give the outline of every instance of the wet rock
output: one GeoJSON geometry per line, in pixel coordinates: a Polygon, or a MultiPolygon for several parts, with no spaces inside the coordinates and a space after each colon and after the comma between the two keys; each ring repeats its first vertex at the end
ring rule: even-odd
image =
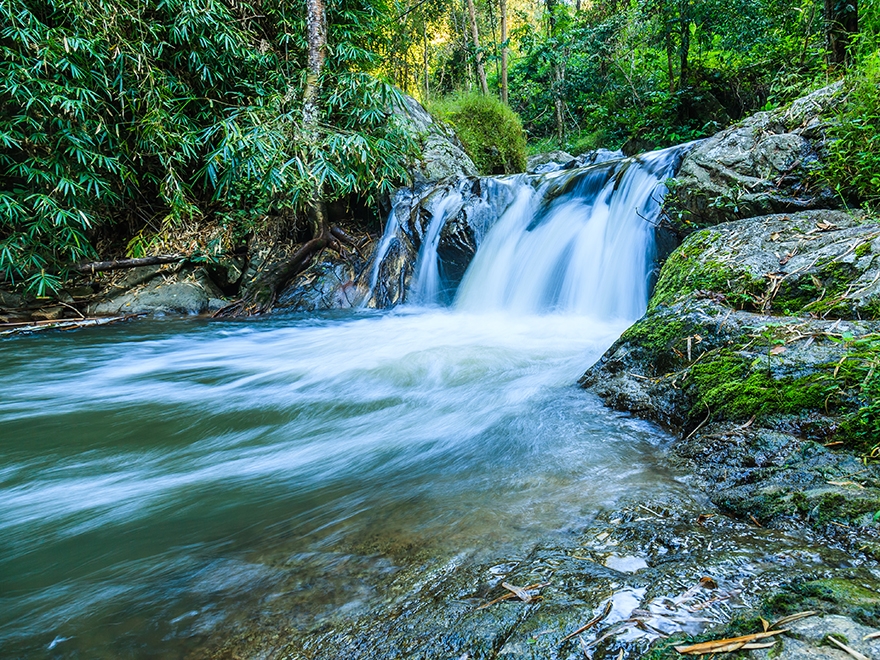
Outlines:
{"type": "Polygon", "coordinates": [[[0,309],[7,310],[12,310],[20,308],[24,304],[24,299],[19,295],[11,292],[0,290],[0,309]]]}
{"type": "Polygon", "coordinates": [[[527,163],[526,172],[532,174],[553,171],[560,169],[567,164],[575,161],[575,157],[561,150],[536,154],[527,158],[527,163]]]}
{"type": "Polygon", "coordinates": [[[827,124],[826,116],[842,92],[842,84],[838,82],[797,101],[785,110],[758,113],[708,139],[699,142],[684,160],[673,187],[665,202],[665,211],[671,223],[684,233],[694,229],[732,220],[773,213],[779,213],[818,208],[833,208],[838,203],[832,192],[811,182],[810,175],[818,165],[824,145],[824,128],[827,124]]]}
{"type": "Polygon", "coordinates": [[[359,271],[363,266],[363,262],[355,263],[332,252],[326,251],[319,260],[300,275],[279,294],[276,306],[290,310],[311,312],[321,310],[344,309],[356,306],[361,301],[361,295],[355,284],[359,271]]]}
{"type": "MultiPolygon", "coordinates": [[[[652,501],[632,501],[598,514],[581,532],[564,539],[536,539],[533,546],[511,555],[489,556],[467,549],[451,557],[435,557],[411,551],[376,559],[381,547],[347,548],[316,572],[305,556],[284,560],[272,570],[289,571],[299,588],[277,589],[254,616],[244,615],[235,626],[225,625],[221,634],[213,634],[195,657],[308,657],[314,659],[367,657],[376,660],[416,657],[433,660],[511,658],[609,658],[670,657],[655,649],[667,635],[680,640],[695,635],[720,636],[761,631],[757,611],[767,607],[770,594],[777,594],[776,607],[783,607],[780,594],[795,580],[804,593],[819,593],[830,584],[857,592],[862,604],[878,582],[869,569],[852,566],[851,557],[808,531],[795,533],[759,528],[750,521],[736,521],[721,515],[701,518],[712,506],[685,497],[652,501]],[[329,594],[342,588],[358,596],[333,609],[323,597],[316,603],[303,599],[304,584],[329,594]],[[513,598],[485,605],[509,592],[500,583],[522,586],[539,585],[529,603],[513,598]],[[620,572],[602,564],[627,556],[638,569],[633,572],[620,572]],[[753,617],[745,630],[727,630],[737,612],[753,617]],[[596,624],[576,636],[568,636],[598,616],[596,624]]],[[[790,641],[815,639],[817,634],[793,625],[790,641]]],[[[786,600],[786,606],[803,606],[801,601],[786,600]]]]}
{"type": "Polygon", "coordinates": [[[455,290],[483,237],[514,200],[516,177],[471,177],[439,183],[433,186],[425,185],[399,190],[395,197],[390,225],[392,232],[384,249],[376,252],[358,280],[357,287],[368,300],[368,306],[380,308],[390,307],[405,301],[417,258],[433,222],[444,222],[437,236],[437,252],[445,285],[451,295],[455,290]]]}
{"type": "Polygon", "coordinates": [[[864,639],[869,635],[877,633],[879,629],[862,625],[847,617],[835,615],[828,615],[803,619],[786,625],[787,633],[779,639],[775,647],[753,652],[751,657],[769,660],[811,660],[852,660],[853,656],[826,639],[832,635],[854,650],[870,658],[880,657],[880,638],[864,639]]]}
{"type": "Polygon", "coordinates": [[[226,304],[221,293],[201,268],[194,271],[174,270],[167,274],[151,269],[128,275],[115,287],[115,291],[108,294],[101,300],[89,306],[89,314],[101,316],[124,314],[153,313],[162,315],[167,314],[198,314],[219,309],[226,304]],[[138,282],[131,288],[127,288],[132,282],[138,282]]]}

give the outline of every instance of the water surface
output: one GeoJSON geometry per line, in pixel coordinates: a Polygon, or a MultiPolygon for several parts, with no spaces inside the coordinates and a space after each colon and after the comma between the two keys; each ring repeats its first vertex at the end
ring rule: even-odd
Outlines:
{"type": "Polygon", "coordinates": [[[659,463],[665,436],[649,425],[610,411],[572,384],[627,325],[600,322],[585,316],[476,314],[434,309],[302,318],[282,317],[247,322],[161,321],[13,339],[2,343],[0,429],[0,645],[11,657],[175,657],[222,634],[225,621],[275,598],[295,599],[302,622],[367,605],[381,576],[408,562],[476,552],[488,557],[512,552],[554,534],[566,534],[623,496],[681,488],[659,463]]]}

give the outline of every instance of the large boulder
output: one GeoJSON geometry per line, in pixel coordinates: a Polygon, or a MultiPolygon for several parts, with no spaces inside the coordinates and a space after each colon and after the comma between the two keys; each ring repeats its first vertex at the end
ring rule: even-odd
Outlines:
{"type": "Polygon", "coordinates": [[[880,223],[857,214],[831,210],[817,210],[785,214],[778,214],[726,223],[691,234],[678,251],[669,258],[652,300],[651,305],[671,304],[698,291],[722,297],[729,305],[768,313],[795,314],[807,312],[822,317],[857,319],[880,319],[880,223]]]}
{"type": "Polygon", "coordinates": [[[836,201],[832,191],[817,184],[811,175],[818,166],[825,144],[825,132],[831,111],[842,93],[842,83],[838,82],[798,100],[785,109],[758,113],[698,144],[688,153],[665,201],[665,207],[669,221],[683,232],[732,220],[760,215],[836,206],[836,201]]]}
{"type": "Polygon", "coordinates": [[[478,174],[477,168],[466,152],[451,127],[434,119],[414,98],[404,94],[404,104],[396,109],[399,120],[418,137],[420,155],[410,168],[410,174],[414,183],[434,182],[451,177],[474,176],[478,174]]]}
{"type": "Polygon", "coordinates": [[[691,234],[665,263],[646,315],[631,327],[581,379],[581,384],[597,393],[610,406],[659,422],[680,437],[672,449],[703,482],[711,500],[726,511],[778,526],[795,517],[828,529],[838,543],[880,557],[880,535],[872,516],[880,507],[880,470],[872,463],[864,464],[859,457],[874,450],[880,424],[880,324],[878,320],[880,223],[839,211],[807,211],[772,215],[726,223],[691,234]]]}

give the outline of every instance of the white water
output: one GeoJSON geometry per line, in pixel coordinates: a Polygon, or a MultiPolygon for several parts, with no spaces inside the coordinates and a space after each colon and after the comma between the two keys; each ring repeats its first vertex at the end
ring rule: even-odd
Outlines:
{"type": "MultiPolygon", "coordinates": [[[[613,160],[577,170],[541,175],[488,179],[494,190],[488,202],[479,197],[468,209],[472,216],[492,217],[474,229],[478,249],[455,296],[454,307],[469,312],[506,311],[518,314],[566,313],[606,320],[635,320],[645,311],[655,255],[654,232],[667,178],[672,176],[681,148],[677,147],[630,159],[613,160]]],[[[444,225],[459,213],[466,203],[460,190],[453,187],[442,195],[434,194],[423,205],[431,217],[423,235],[407,300],[420,305],[442,304],[447,287],[438,248],[444,225]]],[[[381,261],[400,229],[401,209],[394,209],[376,255],[371,282],[374,288],[381,261]]]]}

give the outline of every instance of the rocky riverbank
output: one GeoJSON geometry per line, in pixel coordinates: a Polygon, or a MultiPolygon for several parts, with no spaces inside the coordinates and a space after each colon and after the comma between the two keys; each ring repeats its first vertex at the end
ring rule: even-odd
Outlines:
{"type": "MultiPolygon", "coordinates": [[[[878,469],[880,362],[880,221],[860,212],[837,210],[838,202],[811,173],[822,163],[824,117],[841,91],[834,86],[809,96],[781,113],[763,113],[698,145],[685,159],[666,202],[666,224],[687,237],[665,262],[647,311],[581,379],[582,386],[597,393],[608,406],[660,423],[677,437],[669,450],[722,512],[766,528],[786,530],[806,529],[870,565],[880,557],[880,473],[878,469]]],[[[876,576],[866,580],[841,579],[834,588],[878,600],[876,576]]],[[[788,598],[771,592],[764,595],[765,604],[788,598]]],[[[801,596],[812,591],[802,585],[794,588],[801,596]]]]}

